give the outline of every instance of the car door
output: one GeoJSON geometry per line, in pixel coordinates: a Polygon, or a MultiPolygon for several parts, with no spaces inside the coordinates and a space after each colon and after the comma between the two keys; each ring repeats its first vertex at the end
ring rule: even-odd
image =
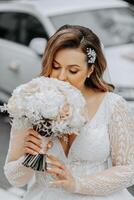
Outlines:
{"type": "Polygon", "coordinates": [[[11,12],[0,12],[0,91],[2,91],[5,93],[10,94],[16,86],[26,82],[39,75],[41,68],[41,57],[29,47],[29,44],[32,39],[38,37],[42,37],[46,38],[47,36],[45,31],[43,27],[37,18],[28,14],[11,12]]]}

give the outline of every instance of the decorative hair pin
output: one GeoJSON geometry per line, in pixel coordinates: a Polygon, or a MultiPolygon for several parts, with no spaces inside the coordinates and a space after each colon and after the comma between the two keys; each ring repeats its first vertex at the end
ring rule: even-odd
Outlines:
{"type": "Polygon", "coordinates": [[[88,63],[95,63],[96,57],[96,53],[94,49],[88,48],[87,49],[88,63]]]}

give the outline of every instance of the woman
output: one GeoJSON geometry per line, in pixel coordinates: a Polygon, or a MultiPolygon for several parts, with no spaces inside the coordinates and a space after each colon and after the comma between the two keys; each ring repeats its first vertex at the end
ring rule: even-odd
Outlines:
{"type": "Polygon", "coordinates": [[[128,109],[126,101],[120,96],[113,93],[114,87],[103,80],[103,75],[106,68],[106,61],[104,56],[99,38],[89,29],[85,27],[77,26],[65,25],[58,30],[49,40],[43,56],[43,66],[41,75],[56,78],[62,81],[67,81],[80,90],[85,98],[88,107],[89,121],[81,131],[81,134],[77,136],[75,133],[64,138],[55,138],[54,142],[48,143],[47,148],[47,163],[48,167],[46,172],[38,172],[25,167],[21,164],[26,152],[34,155],[40,152],[41,148],[41,139],[35,131],[27,125],[21,130],[17,130],[12,125],[10,144],[8,153],[4,168],[5,174],[10,183],[18,187],[28,184],[28,190],[24,198],[26,200],[59,200],[63,199],[74,200],[100,200],[104,199],[111,200],[129,200],[134,199],[126,188],[134,184],[134,125],[128,109]]]}

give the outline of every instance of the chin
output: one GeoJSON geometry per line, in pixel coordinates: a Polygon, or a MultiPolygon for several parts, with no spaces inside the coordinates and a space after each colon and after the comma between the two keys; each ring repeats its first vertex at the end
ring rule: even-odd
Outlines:
{"type": "Polygon", "coordinates": [[[78,86],[74,85],[73,86],[75,87],[82,92],[82,88],[78,86]]]}

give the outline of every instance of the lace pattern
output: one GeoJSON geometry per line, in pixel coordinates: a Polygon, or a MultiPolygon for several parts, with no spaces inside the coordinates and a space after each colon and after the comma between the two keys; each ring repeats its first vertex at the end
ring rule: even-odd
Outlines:
{"type": "Polygon", "coordinates": [[[10,184],[17,187],[21,187],[27,184],[33,176],[34,175],[34,171],[31,169],[27,168],[21,164],[24,158],[23,143],[26,135],[24,134],[26,129],[31,127],[31,124],[30,124],[25,121],[24,121],[23,125],[24,125],[22,129],[22,127],[17,129],[16,126],[16,122],[13,123],[10,135],[10,140],[9,147],[5,163],[4,168],[4,173],[10,184]],[[20,148],[17,148],[18,147],[20,148]]]}
{"type": "Polygon", "coordinates": [[[117,100],[113,99],[114,105],[113,105],[109,121],[109,133],[111,148],[112,167],[94,175],[93,176],[79,177],[76,178],[76,188],[75,193],[94,195],[101,196],[108,195],[112,193],[128,187],[134,184],[134,121],[132,118],[126,102],[122,97],[118,96],[117,95],[117,100]]]}
{"type": "Polygon", "coordinates": [[[5,164],[4,168],[4,172],[10,184],[17,187],[21,187],[27,184],[33,175],[34,173],[32,169],[27,168],[22,165],[22,162],[24,158],[24,156],[23,156],[18,159],[19,160],[14,161],[10,161],[10,162],[5,164]]]}

